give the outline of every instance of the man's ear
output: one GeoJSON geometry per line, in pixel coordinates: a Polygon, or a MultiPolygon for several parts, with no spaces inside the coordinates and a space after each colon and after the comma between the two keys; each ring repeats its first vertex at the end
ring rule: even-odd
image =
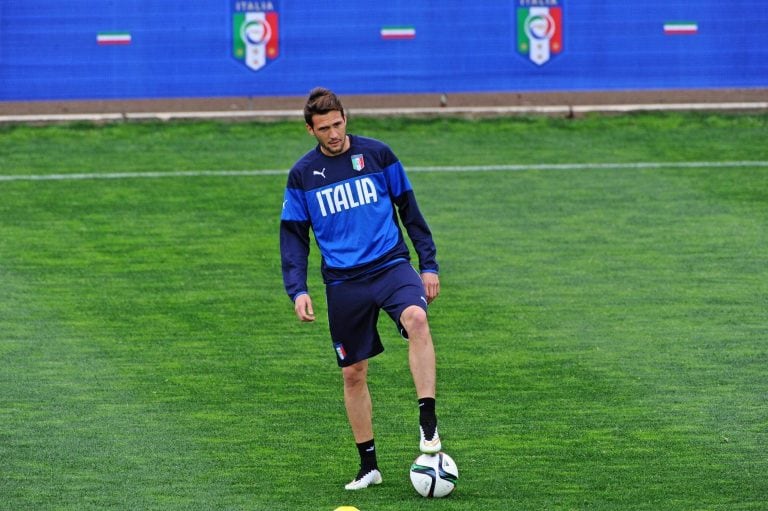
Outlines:
{"type": "Polygon", "coordinates": [[[309,134],[314,136],[314,130],[312,126],[308,124],[305,124],[307,131],[309,134]]]}

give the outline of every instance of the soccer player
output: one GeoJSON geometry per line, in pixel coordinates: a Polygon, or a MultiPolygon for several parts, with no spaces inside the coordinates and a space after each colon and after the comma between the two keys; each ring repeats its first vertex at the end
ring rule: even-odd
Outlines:
{"type": "Polygon", "coordinates": [[[436,366],[434,348],[427,317],[427,305],[438,296],[440,289],[435,245],[429,228],[419,209],[412,188],[401,163],[389,147],[380,141],[346,133],[347,121],[342,103],[332,91],[318,87],[311,91],[304,107],[304,117],[308,133],[316,138],[318,145],[297,161],[289,173],[281,215],[280,240],[283,280],[298,319],[305,322],[315,321],[315,313],[306,281],[311,228],[322,257],[321,271],[325,285],[331,341],[343,378],[345,408],[360,457],[360,470],[345,489],[356,490],[383,482],[377,463],[372,422],[372,403],[367,382],[368,360],[384,350],[377,328],[377,320],[382,309],[388,314],[409,344],[408,357],[419,405],[420,450],[425,453],[436,453],[442,450],[435,411],[436,366]],[[419,272],[410,264],[410,254],[399,223],[405,228],[418,256],[419,272]]]}

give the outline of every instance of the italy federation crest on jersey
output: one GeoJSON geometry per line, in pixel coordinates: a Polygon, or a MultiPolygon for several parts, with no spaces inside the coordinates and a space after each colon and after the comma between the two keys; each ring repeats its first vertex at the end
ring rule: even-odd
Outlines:
{"type": "Polygon", "coordinates": [[[233,57],[255,72],[259,70],[278,57],[279,53],[279,17],[277,1],[262,1],[230,0],[232,16],[232,47],[233,57]]]}
{"type": "Polygon", "coordinates": [[[364,156],[363,154],[357,154],[351,156],[351,160],[352,164],[354,170],[359,171],[360,171],[365,167],[364,156]]]}
{"type": "Polygon", "coordinates": [[[517,51],[528,58],[535,64],[540,66],[546,63],[552,58],[563,51],[563,6],[564,0],[516,0],[517,51]]]}

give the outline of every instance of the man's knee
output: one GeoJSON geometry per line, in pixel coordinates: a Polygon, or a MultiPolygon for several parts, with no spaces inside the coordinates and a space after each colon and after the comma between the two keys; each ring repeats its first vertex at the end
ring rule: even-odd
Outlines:
{"type": "Polygon", "coordinates": [[[350,387],[354,387],[366,384],[367,376],[367,361],[363,361],[341,368],[345,386],[350,387]]]}
{"type": "Polygon", "coordinates": [[[425,310],[418,306],[410,306],[405,309],[401,315],[400,322],[409,334],[409,339],[411,336],[429,332],[428,325],[427,315],[425,310]]]}

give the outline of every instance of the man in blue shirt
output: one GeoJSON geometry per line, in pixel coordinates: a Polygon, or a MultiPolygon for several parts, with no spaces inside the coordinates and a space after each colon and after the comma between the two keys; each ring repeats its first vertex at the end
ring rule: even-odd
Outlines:
{"type": "Polygon", "coordinates": [[[373,139],[347,134],[345,113],[341,102],[331,90],[317,87],[311,91],[304,108],[306,128],[317,140],[317,146],[296,162],[288,176],[281,217],[280,240],[283,278],[286,290],[293,301],[295,313],[302,322],[313,322],[315,315],[307,284],[307,271],[311,228],[322,256],[321,271],[326,289],[329,325],[334,350],[343,374],[345,407],[361,460],[359,473],[345,488],[349,490],[362,489],[383,481],[377,465],[372,422],[372,406],[367,381],[368,359],[382,352],[383,348],[376,325],[381,309],[390,316],[409,343],[409,363],[419,403],[420,450],[425,453],[438,453],[441,449],[435,412],[436,367],[435,353],[427,317],[427,305],[438,296],[440,289],[436,251],[430,230],[420,211],[402,164],[386,144],[373,139]],[[410,253],[399,224],[404,227],[418,256],[418,273],[410,263],[410,253]]]}

